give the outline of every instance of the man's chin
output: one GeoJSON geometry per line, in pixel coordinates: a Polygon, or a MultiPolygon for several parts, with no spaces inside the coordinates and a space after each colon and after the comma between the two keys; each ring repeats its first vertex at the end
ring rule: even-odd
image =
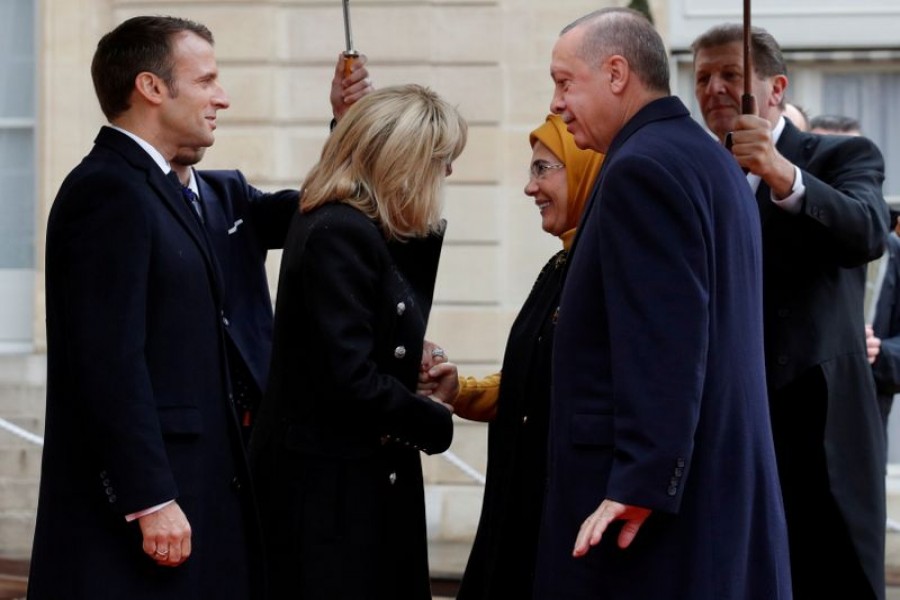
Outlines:
{"type": "Polygon", "coordinates": [[[200,162],[204,156],[207,147],[199,147],[197,148],[183,148],[179,149],[172,161],[173,163],[185,166],[192,166],[200,162]]]}

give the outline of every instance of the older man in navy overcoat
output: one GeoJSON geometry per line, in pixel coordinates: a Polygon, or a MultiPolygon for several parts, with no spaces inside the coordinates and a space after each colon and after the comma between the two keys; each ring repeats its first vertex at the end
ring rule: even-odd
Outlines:
{"type": "Polygon", "coordinates": [[[551,73],[557,86],[551,108],[565,119],[578,144],[608,154],[575,241],[561,303],[555,340],[548,494],[542,528],[535,598],[554,599],[778,600],[791,597],[786,532],[769,423],[763,362],[760,228],[754,200],[736,163],[691,117],[681,101],[669,95],[666,51],[658,35],[641,15],[622,9],[605,9],[582,18],[565,29],[554,49],[551,73]]]}

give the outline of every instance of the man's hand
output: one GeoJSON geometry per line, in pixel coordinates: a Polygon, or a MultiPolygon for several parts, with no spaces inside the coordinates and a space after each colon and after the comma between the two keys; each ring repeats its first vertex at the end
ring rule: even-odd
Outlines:
{"type": "Polygon", "coordinates": [[[592,546],[596,546],[600,541],[609,524],[616,520],[626,520],[618,538],[618,544],[620,548],[626,548],[631,544],[641,526],[652,511],[645,508],[622,504],[606,498],[594,512],[583,523],[578,534],[573,551],[573,557],[577,558],[585,555],[592,546]]]}
{"type": "Polygon", "coordinates": [[[761,177],[768,185],[777,199],[782,199],[789,196],[793,187],[795,174],[794,165],[777,151],[772,135],[772,124],[767,120],[751,114],[738,117],[737,125],[731,137],[732,141],[731,151],[740,166],[748,171],[761,177]]]}
{"type": "Polygon", "coordinates": [[[183,563],[191,555],[191,527],[185,515],[176,502],[172,502],[156,512],[140,517],[138,521],[143,537],[143,551],[160,565],[174,567],[183,563]]]}
{"type": "Polygon", "coordinates": [[[370,80],[368,71],[365,66],[367,62],[367,56],[361,54],[353,59],[352,70],[348,76],[344,78],[344,66],[346,59],[342,52],[338,58],[331,86],[330,99],[334,118],[339,121],[351,105],[367,94],[374,90],[370,80]]]}
{"type": "Polygon", "coordinates": [[[870,324],[865,326],[866,338],[866,345],[868,361],[871,365],[875,362],[880,352],[881,339],[875,336],[873,328],[870,324]]]}

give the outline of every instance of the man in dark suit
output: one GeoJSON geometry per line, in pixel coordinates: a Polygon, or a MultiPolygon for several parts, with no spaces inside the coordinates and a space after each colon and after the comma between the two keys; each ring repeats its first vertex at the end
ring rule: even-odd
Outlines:
{"type": "Polygon", "coordinates": [[[272,306],[265,263],[268,250],[282,248],[293,215],[299,208],[299,191],[286,189],[269,195],[249,185],[241,172],[234,170],[212,171],[195,171],[186,165],[183,151],[172,160],[173,168],[186,181],[185,185],[198,203],[208,237],[223,277],[223,302],[228,319],[225,323],[225,337],[232,396],[244,441],[248,443],[268,373],[272,334],[272,306]]]}
{"type": "MultiPolygon", "coordinates": [[[[879,282],[873,320],[867,330],[867,346],[870,350],[869,359],[872,366],[880,412],[886,440],[888,420],[895,394],[900,393],[900,238],[893,234],[886,237],[887,248],[883,275],[875,276],[879,282]]],[[[890,210],[891,224],[896,224],[900,218],[900,212],[890,210]]]]}
{"type": "Polygon", "coordinates": [[[29,587],[29,598],[252,598],[261,591],[257,523],[240,434],[231,402],[225,341],[228,319],[223,276],[210,235],[172,180],[169,162],[181,147],[207,147],[213,143],[217,112],[230,104],[219,82],[211,32],[199,23],[168,17],[135,17],[101,38],[91,66],[95,89],[110,126],[101,128],[92,151],[66,178],[54,202],[48,224],[46,258],[48,381],[45,449],[29,587]]]}
{"type": "Polygon", "coordinates": [[[754,201],[735,162],[690,116],[685,106],[669,93],[668,57],[661,38],[644,16],[626,9],[601,9],[565,28],[553,51],[551,73],[557,88],[550,109],[562,116],[578,145],[607,155],[570,254],[569,272],[562,294],[554,345],[548,488],[540,544],[535,599],[609,598],[774,599],[790,598],[786,529],[780,498],[764,382],[760,234],[754,201]]]}
{"type": "MultiPolygon", "coordinates": [[[[170,163],[183,187],[182,192],[197,207],[223,276],[224,304],[228,318],[225,329],[232,397],[245,444],[249,442],[259,403],[265,388],[271,354],[273,314],[265,263],[268,249],[282,249],[292,217],[298,209],[300,196],[298,190],[284,190],[268,194],[248,184],[243,174],[236,170],[196,170],[192,167],[203,159],[206,148],[180,148],[170,163]]],[[[350,73],[345,75],[345,57],[341,53],[336,64],[329,95],[335,124],[358,99],[373,91],[366,66],[366,55],[358,55],[350,73]]]]}
{"type": "Polygon", "coordinates": [[[785,63],[777,42],[766,31],[754,28],[752,38],[753,90],[758,114],[740,115],[743,74],[742,29],[738,24],[714,27],[694,41],[695,92],[707,126],[724,144],[730,135],[733,154],[755,192],[763,236],[764,335],[766,347],[766,374],[776,451],[790,538],[794,597],[800,599],[832,596],[834,580],[841,580],[848,598],[884,598],[884,444],[864,338],[863,301],[866,263],[882,255],[889,213],[882,194],[884,162],[874,143],[862,137],[822,136],[800,132],[782,116],[788,80],[785,63]]]}

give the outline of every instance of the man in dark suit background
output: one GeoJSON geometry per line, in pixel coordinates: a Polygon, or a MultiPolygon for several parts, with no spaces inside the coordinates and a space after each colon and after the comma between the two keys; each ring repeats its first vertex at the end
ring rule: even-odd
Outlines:
{"type": "MultiPolygon", "coordinates": [[[[877,296],[871,326],[867,326],[867,346],[869,350],[869,359],[872,367],[885,437],[887,442],[887,428],[894,395],[900,392],[900,240],[894,232],[886,238],[887,245],[883,276],[875,275],[878,282],[877,296]]],[[[896,225],[900,219],[900,211],[891,210],[890,215],[892,226],[896,225]]]]}
{"type": "Polygon", "coordinates": [[[261,191],[248,184],[242,173],[236,170],[196,171],[183,164],[184,153],[179,153],[171,164],[201,208],[204,226],[223,277],[223,304],[227,319],[224,327],[231,392],[244,442],[248,443],[268,372],[271,349],[273,314],[265,263],[268,250],[282,248],[291,218],[299,206],[299,191],[285,190],[270,194],[261,191]]]}
{"type": "Polygon", "coordinates": [[[863,300],[866,263],[882,255],[889,213],[881,192],[885,164],[875,144],[863,137],[822,136],[800,132],[782,116],[788,79],[785,63],[777,42],[765,31],[754,27],[752,38],[753,89],[758,114],[740,115],[743,74],[742,29],[739,25],[720,25],[704,33],[693,43],[696,96],[708,128],[724,143],[730,133],[733,154],[756,193],[763,235],[766,371],[774,438],[790,538],[794,597],[800,599],[831,596],[835,579],[843,582],[848,598],[884,598],[884,443],[864,338],[863,300]]]}
{"type": "MultiPolygon", "coordinates": [[[[223,276],[224,304],[228,317],[225,328],[231,392],[245,445],[249,441],[258,406],[265,388],[271,353],[273,314],[265,263],[268,249],[282,249],[292,216],[299,206],[299,193],[296,189],[266,193],[248,184],[243,174],[236,170],[196,170],[192,168],[203,159],[206,147],[180,148],[170,162],[186,192],[188,198],[196,202],[223,276]]],[[[341,53],[337,61],[330,91],[330,101],[335,122],[341,118],[350,106],[373,89],[365,65],[368,57],[360,55],[355,59],[351,72],[345,75],[345,57],[341,53]]]]}
{"type": "Polygon", "coordinates": [[[690,116],[685,106],[669,93],[668,55],[658,34],[643,16],[627,9],[604,9],[583,17],[565,29],[554,47],[551,72],[556,88],[550,110],[562,116],[579,146],[608,154],[571,251],[555,336],[547,491],[534,595],[538,599],[608,598],[775,599],[791,597],[787,541],[769,422],[763,363],[760,231],[753,198],[736,163],[690,116]]]}

